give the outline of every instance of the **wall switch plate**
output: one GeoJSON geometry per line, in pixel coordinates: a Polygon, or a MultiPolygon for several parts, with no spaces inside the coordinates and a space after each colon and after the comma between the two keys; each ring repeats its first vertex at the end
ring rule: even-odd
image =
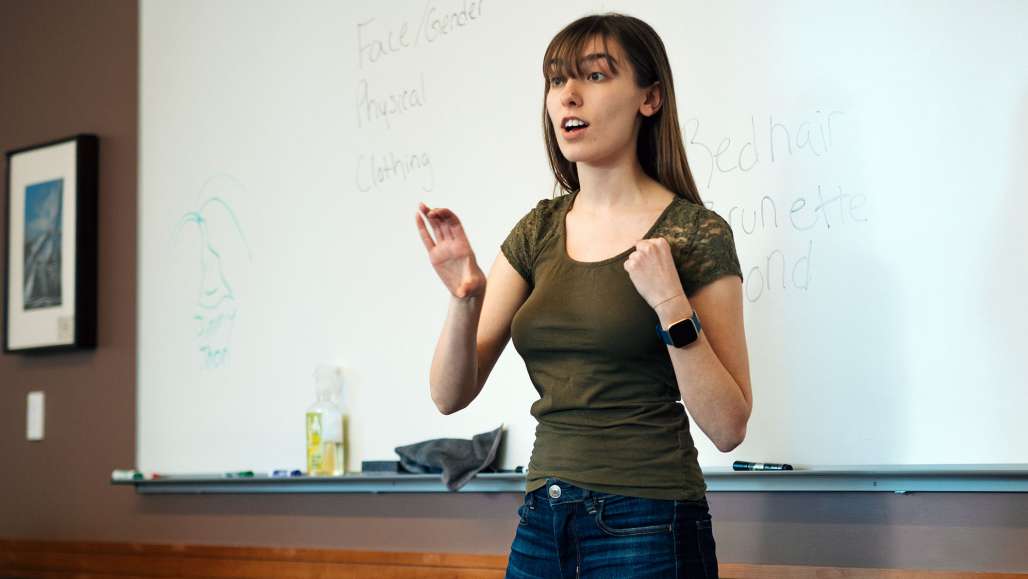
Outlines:
{"type": "Polygon", "coordinates": [[[28,392],[27,401],[27,440],[32,441],[39,441],[44,439],[44,393],[41,391],[28,392]]]}

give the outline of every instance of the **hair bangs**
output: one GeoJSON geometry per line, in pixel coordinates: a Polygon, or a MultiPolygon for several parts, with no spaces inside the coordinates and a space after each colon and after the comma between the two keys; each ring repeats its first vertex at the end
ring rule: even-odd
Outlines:
{"type": "Polygon", "coordinates": [[[603,46],[604,59],[613,74],[618,74],[617,61],[610,55],[608,39],[612,36],[612,31],[607,27],[602,19],[586,17],[580,20],[560,32],[550,43],[545,53],[542,71],[548,87],[550,78],[557,76],[576,78],[581,76],[580,68],[584,63],[581,59],[583,52],[587,49],[594,39],[599,38],[603,46]]]}

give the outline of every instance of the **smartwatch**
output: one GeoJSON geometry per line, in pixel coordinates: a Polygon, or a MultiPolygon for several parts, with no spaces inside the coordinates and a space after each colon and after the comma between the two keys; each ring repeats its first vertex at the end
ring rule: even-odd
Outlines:
{"type": "Polygon", "coordinates": [[[691,318],[686,318],[673,323],[669,327],[665,332],[662,328],[659,322],[656,327],[658,333],[666,345],[682,348],[696,341],[702,328],[696,311],[694,308],[691,318]]]}

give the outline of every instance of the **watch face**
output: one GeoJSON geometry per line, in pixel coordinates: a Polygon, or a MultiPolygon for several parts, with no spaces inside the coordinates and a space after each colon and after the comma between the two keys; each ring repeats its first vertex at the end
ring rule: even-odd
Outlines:
{"type": "Polygon", "coordinates": [[[687,319],[679,323],[672,325],[668,330],[674,345],[680,347],[694,342],[698,336],[696,329],[691,319],[687,319]]]}

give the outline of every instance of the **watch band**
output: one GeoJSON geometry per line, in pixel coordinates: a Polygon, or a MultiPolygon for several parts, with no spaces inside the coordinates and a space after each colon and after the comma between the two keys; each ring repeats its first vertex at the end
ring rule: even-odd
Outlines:
{"type": "Polygon", "coordinates": [[[680,320],[673,323],[669,326],[668,330],[664,330],[658,322],[656,329],[661,338],[666,345],[673,346],[680,348],[692,343],[696,341],[702,328],[697,311],[693,309],[691,317],[680,320]],[[682,343],[676,343],[671,333],[675,327],[681,324],[687,324],[691,325],[692,332],[689,333],[689,338],[682,343]]]}

